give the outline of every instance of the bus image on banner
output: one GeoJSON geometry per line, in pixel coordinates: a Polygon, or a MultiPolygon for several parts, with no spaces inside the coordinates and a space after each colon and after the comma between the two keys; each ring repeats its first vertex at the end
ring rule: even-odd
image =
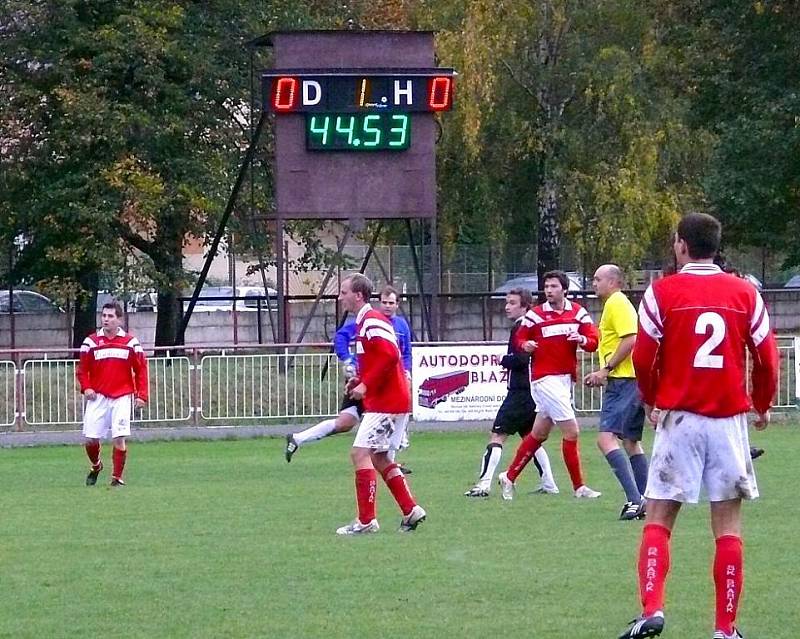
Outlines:
{"type": "Polygon", "coordinates": [[[438,404],[446,400],[448,396],[454,393],[462,393],[469,384],[469,371],[460,370],[431,376],[425,379],[420,386],[418,392],[418,401],[420,406],[427,408],[433,408],[438,404]]]}

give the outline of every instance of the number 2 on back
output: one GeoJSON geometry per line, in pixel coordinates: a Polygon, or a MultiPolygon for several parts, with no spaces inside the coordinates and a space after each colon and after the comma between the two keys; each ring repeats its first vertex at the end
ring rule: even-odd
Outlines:
{"type": "Polygon", "coordinates": [[[699,348],[695,356],[693,366],[697,368],[704,368],[719,369],[723,368],[723,355],[711,355],[712,351],[724,341],[726,330],[726,326],[722,316],[714,312],[704,312],[697,319],[695,326],[695,333],[699,335],[706,335],[709,325],[712,329],[711,335],[708,338],[699,348]]]}

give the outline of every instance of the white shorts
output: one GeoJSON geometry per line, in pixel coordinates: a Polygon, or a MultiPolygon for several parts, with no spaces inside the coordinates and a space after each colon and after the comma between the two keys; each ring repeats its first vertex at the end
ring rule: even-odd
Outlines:
{"type": "Polygon", "coordinates": [[[391,450],[400,450],[404,438],[409,417],[408,413],[399,414],[377,413],[363,413],[352,447],[365,448],[378,452],[387,452],[391,450]]]}
{"type": "Polygon", "coordinates": [[[118,398],[112,399],[98,393],[95,399],[86,401],[84,410],[83,427],[83,435],[88,438],[99,439],[106,437],[110,428],[112,438],[130,436],[130,426],[132,407],[132,395],[125,395],[118,398]]]}
{"type": "Polygon", "coordinates": [[[531,395],[536,405],[538,414],[549,418],[556,422],[567,421],[575,419],[575,413],[573,405],[573,383],[571,375],[549,375],[531,382],[531,395]]]}
{"type": "Polygon", "coordinates": [[[698,503],[701,487],[705,488],[709,501],[714,502],[739,498],[744,499],[755,499],[759,495],[750,452],[746,413],[724,418],[713,418],[683,411],[664,411],[660,417],[654,441],[645,496],[651,499],[672,500],[684,503],[698,503]]]}

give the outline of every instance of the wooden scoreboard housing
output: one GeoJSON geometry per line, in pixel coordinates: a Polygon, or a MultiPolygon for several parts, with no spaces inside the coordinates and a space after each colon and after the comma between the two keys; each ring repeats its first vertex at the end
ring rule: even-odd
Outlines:
{"type": "Polygon", "coordinates": [[[435,66],[433,32],[369,31],[302,31],[271,33],[270,40],[274,50],[274,68],[262,74],[262,102],[264,110],[275,113],[275,166],[276,216],[280,219],[392,219],[436,218],[435,145],[439,130],[434,113],[452,108],[454,70],[435,66]]]}

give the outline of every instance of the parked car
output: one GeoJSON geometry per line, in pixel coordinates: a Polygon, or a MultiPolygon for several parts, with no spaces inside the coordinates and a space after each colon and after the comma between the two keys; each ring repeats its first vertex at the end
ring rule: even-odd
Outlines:
{"type": "MultiPolygon", "coordinates": [[[[130,292],[127,295],[129,301],[127,303],[127,312],[152,312],[156,310],[157,304],[157,294],[154,292],[140,292],[136,293],[130,292]]],[[[104,304],[115,301],[120,302],[124,310],[126,305],[122,295],[113,294],[107,291],[98,291],[97,298],[96,307],[98,314],[102,309],[104,304]]]]}
{"type": "Polygon", "coordinates": [[[784,286],[786,288],[800,288],[800,274],[795,275],[788,280],[784,286]]]}
{"type": "MultiPolygon", "coordinates": [[[[505,294],[512,289],[520,287],[525,288],[534,293],[540,290],[537,274],[526,274],[510,279],[495,289],[494,294],[505,294]]],[[[568,290],[573,291],[578,291],[585,290],[579,274],[575,273],[567,273],[569,284],[568,290]]],[[[591,290],[591,281],[587,279],[587,287],[591,290]]]]}
{"type": "MultiPolygon", "coordinates": [[[[15,314],[22,313],[62,313],[65,311],[47,297],[33,291],[23,290],[13,290],[13,311],[15,314]]],[[[9,290],[4,290],[0,292],[0,313],[10,313],[9,294],[9,290]]]]}
{"type": "MultiPolygon", "coordinates": [[[[264,287],[246,286],[236,287],[235,293],[233,287],[203,287],[195,306],[195,311],[233,311],[233,302],[232,297],[243,297],[245,300],[237,300],[235,308],[239,311],[256,311],[258,307],[258,298],[262,296],[261,305],[261,310],[267,310],[267,304],[266,293],[264,287]]],[[[276,299],[277,293],[276,289],[268,288],[270,298],[269,303],[272,309],[278,308],[276,299]]],[[[185,293],[184,298],[192,297],[193,290],[185,293]]],[[[188,309],[189,299],[184,299],[184,309],[188,309]]]]}

